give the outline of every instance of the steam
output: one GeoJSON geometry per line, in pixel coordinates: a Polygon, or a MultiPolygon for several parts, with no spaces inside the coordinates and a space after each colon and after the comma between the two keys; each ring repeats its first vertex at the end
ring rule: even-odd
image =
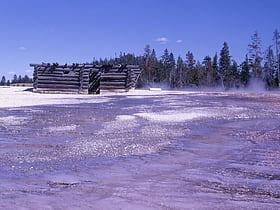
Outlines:
{"type": "Polygon", "coordinates": [[[164,82],[156,83],[158,82],[149,82],[151,83],[144,85],[146,86],[141,87],[140,89],[144,90],[148,90],[152,88],[160,88],[162,90],[172,90],[168,84],[164,82]]]}
{"type": "Polygon", "coordinates": [[[250,78],[249,82],[247,87],[235,88],[231,88],[227,91],[233,92],[246,93],[263,93],[267,91],[265,83],[262,79],[258,78],[250,78]]]}
{"type": "Polygon", "coordinates": [[[160,89],[164,91],[182,91],[201,92],[236,92],[259,93],[263,93],[267,91],[265,81],[259,78],[250,78],[250,80],[247,87],[241,87],[237,88],[237,87],[226,89],[226,90],[221,86],[208,87],[204,86],[195,87],[175,88],[171,88],[165,83],[151,83],[141,88],[143,90],[160,89]]]}
{"type": "Polygon", "coordinates": [[[265,86],[265,82],[263,80],[256,78],[251,78],[249,82],[249,86],[246,89],[246,91],[250,92],[255,93],[265,92],[266,90],[265,86]]]}

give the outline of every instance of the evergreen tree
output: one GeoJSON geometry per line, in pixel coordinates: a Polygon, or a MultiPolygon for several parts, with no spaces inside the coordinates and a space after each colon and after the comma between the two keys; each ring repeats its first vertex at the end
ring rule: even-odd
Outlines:
{"type": "Polygon", "coordinates": [[[251,69],[255,78],[261,79],[262,77],[262,68],[261,63],[263,59],[262,55],[261,46],[261,40],[257,31],[252,35],[251,39],[251,43],[248,45],[249,49],[249,61],[251,69]]]}
{"type": "Polygon", "coordinates": [[[22,79],[21,75],[19,75],[17,81],[17,83],[22,83],[22,79]]]}
{"type": "Polygon", "coordinates": [[[148,72],[148,82],[153,84],[153,83],[157,81],[156,78],[157,73],[157,69],[156,64],[157,64],[157,60],[154,48],[151,52],[150,50],[148,55],[147,53],[147,57],[145,57],[146,61],[145,59],[145,66],[148,72]]]}
{"type": "Polygon", "coordinates": [[[2,78],[0,82],[0,86],[5,86],[6,84],[6,80],[5,76],[2,76],[2,78]]]}
{"type": "Polygon", "coordinates": [[[6,85],[9,86],[10,86],[10,80],[8,80],[6,85]]]}
{"type": "Polygon", "coordinates": [[[217,84],[220,79],[218,75],[219,69],[218,60],[218,56],[216,52],[214,58],[213,56],[213,61],[212,66],[214,73],[214,82],[216,86],[217,84]]]}
{"type": "Polygon", "coordinates": [[[146,47],[144,49],[144,59],[145,63],[144,67],[143,71],[144,69],[144,74],[146,78],[144,79],[146,79],[145,83],[148,84],[152,83],[154,81],[153,76],[154,78],[153,65],[153,61],[151,57],[151,52],[150,45],[146,45],[146,47]]]}
{"type": "Polygon", "coordinates": [[[165,48],[164,53],[161,57],[162,71],[161,69],[160,80],[161,82],[165,82],[170,84],[170,75],[171,71],[174,71],[175,67],[175,59],[173,53],[169,53],[167,49],[166,50],[165,48]]]}
{"type": "Polygon", "coordinates": [[[158,61],[156,67],[157,71],[156,72],[156,80],[159,84],[160,83],[164,82],[165,77],[165,73],[164,68],[165,68],[163,63],[162,56],[158,61]]]}
{"type": "Polygon", "coordinates": [[[193,84],[197,87],[199,87],[205,85],[206,82],[205,82],[204,78],[206,78],[205,76],[205,72],[203,71],[203,67],[199,61],[197,61],[194,71],[193,84]]]}
{"type": "Polygon", "coordinates": [[[25,83],[29,83],[30,80],[28,76],[26,75],[25,75],[22,80],[24,84],[25,83]]]}
{"type": "Polygon", "coordinates": [[[151,53],[151,57],[153,64],[153,69],[154,69],[153,71],[155,72],[155,76],[154,81],[157,83],[161,82],[160,79],[160,74],[161,74],[159,61],[158,61],[155,50],[153,49],[151,53]]]}
{"type": "Polygon", "coordinates": [[[273,50],[271,45],[266,52],[265,62],[264,67],[264,79],[266,84],[266,88],[269,89],[272,87],[276,87],[277,85],[277,77],[276,79],[277,72],[277,68],[276,61],[274,59],[273,50]]]}
{"type": "Polygon", "coordinates": [[[13,79],[11,83],[14,84],[18,82],[18,78],[16,74],[13,76],[13,79]]]}
{"type": "Polygon", "coordinates": [[[228,87],[231,88],[235,88],[239,87],[239,75],[238,66],[237,62],[233,60],[231,65],[229,75],[227,76],[228,80],[228,87]]]}
{"type": "Polygon", "coordinates": [[[245,60],[241,65],[240,80],[241,83],[243,87],[247,87],[249,83],[250,77],[250,73],[249,75],[250,68],[248,56],[246,54],[246,58],[245,60]]]}
{"type": "Polygon", "coordinates": [[[196,79],[195,64],[196,62],[192,53],[193,52],[188,51],[186,55],[186,67],[185,82],[187,86],[190,86],[196,83],[195,81],[196,79]]]}
{"type": "Polygon", "coordinates": [[[169,56],[169,83],[170,87],[175,87],[174,85],[176,82],[175,83],[173,79],[175,78],[175,70],[176,64],[175,59],[173,53],[170,53],[169,56]]]}
{"type": "Polygon", "coordinates": [[[166,50],[165,48],[164,53],[161,57],[160,62],[161,62],[160,75],[159,73],[160,77],[160,79],[159,77],[160,82],[164,82],[165,81],[166,83],[167,78],[168,64],[169,66],[168,62],[169,64],[169,53],[167,48],[166,50]]]}
{"type": "Polygon", "coordinates": [[[206,85],[210,87],[213,87],[214,83],[214,69],[212,64],[211,57],[207,56],[206,56],[203,61],[204,66],[206,73],[206,85]]]}
{"type": "Polygon", "coordinates": [[[229,48],[227,43],[225,42],[224,41],[223,47],[220,53],[219,65],[218,72],[221,82],[221,84],[223,88],[227,87],[227,88],[229,87],[230,75],[230,61],[229,48]]]}
{"type": "Polygon", "coordinates": [[[277,29],[274,32],[273,38],[275,49],[275,53],[276,67],[277,71],[276,72],[276,82],[278,85],[279,88],[280,86],[280,51],[279,53],[280,47],[280,34],[277,29]]]}
{"type": "Polygon", "coordinates": [[[184,64],[183,59],[179,56],[177,60],[176,76],[176,87],[181,88],[183,87],[185,82],[184,80],[185,68],[184,64]]]}

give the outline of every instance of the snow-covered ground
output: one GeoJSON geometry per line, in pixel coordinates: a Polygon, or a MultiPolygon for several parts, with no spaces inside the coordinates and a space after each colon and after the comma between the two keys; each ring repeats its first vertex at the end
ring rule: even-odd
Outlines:
{"type": "MultiPolygon", "coordinates": [[[[204,95],[210,93],[206,91],[181,91],[159,90],[132,90],[128,92],[122,92],[118,93],[116,92],[112,92],[104,93],[100,95],[90,95],[68,94],[46,94],[34,93],[25,87],[0,87],[0,108],[18,107],[29,106],[43,105],[68,104],[91,103],[99,103],[108,102],[109,98],[105,96],[120,95],[124,95],[129,98],[138,99],[172,94],[173,95],[178,95],[182,94],[184,95],[189,94],[204,95]]],[[[232,92],[216,92],[221,95],[246,94],[246,91],[232,92]]],[[[275,92],[262,92],[261,95],[267,95],[272,94],[275,96],[280,96],[279,92],[273,91],[275,92]]],[[[247,94],[253,94],[251,91],[247,94]]]]}
{"type": "Polygon", "coordinates": [[[4,88],[0,88],[0,108],[16,107],[29,106],[41,105],[62,104],[76,104],[81,103],[81,100],[91,98],[91,100],[86,102],[94,103],[98,103],[105,102],[100,98],[99,97],[97,102],[96,97],[93,97],[89,95],[85,95],[63,94],[45,94],[33,93],[32,91],[28,91],[27,92],[26,87],[6,87],[4,88]]]}
{"type": "Polygon", "coordinates": [[[90,95],[68,94],[47,94],[33,93],[32,91],[28,91],[26,87],[0,87],[0,108],[16,107],[29,106],[43,105],[60,104],[67,104],[90,103],[99,103],[106,102],[108,99],[102,96],[121,95],[130,95],[137,98],[147,97],[155,95],[159,95],[171,93],[174,94],[187,94],[187,92],[173,91],[160,91],[138,90],[133,90],[128,92],[122,93],[105,93],[101,95],[90,95]]]}

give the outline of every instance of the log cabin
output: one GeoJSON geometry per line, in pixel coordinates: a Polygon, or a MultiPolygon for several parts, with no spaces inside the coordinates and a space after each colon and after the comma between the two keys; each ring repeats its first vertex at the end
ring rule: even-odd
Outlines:
{"type": "Polygon", "coordinates": [[[99,94],[103,92],[114,91],[128,91],[135,88],[138,79],[141,73],[141,69],[136,65],[105,65],[83,64],[61,65],[57,63],[49,64],[51,63],[44,63],[40,64],[30,64],[30,66],[34,68],[33,81],[33,91],[39,93],[61,93],[84,94],[99,94]]]}

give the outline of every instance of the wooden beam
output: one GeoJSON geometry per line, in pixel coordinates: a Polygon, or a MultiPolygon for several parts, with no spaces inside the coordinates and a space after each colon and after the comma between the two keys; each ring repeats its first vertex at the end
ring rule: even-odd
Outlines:
{"type": "Polygon", "coordinates": [[[125,76],[126,78],[127,74],[128,73],[103,73],[101,74],[101,78],[104,76],[108,76],[106,77],[111,76],[125,76]]]}
{"type": "Polygon", "coordinates": [[[57,84],[62,85],[60,84],[65,85],[79,85],[80,83],[78,80],[76,81],[71,80],[73,81],[59,81],[43,80],[38,80],[38,83],[41,84],[55,84],[53,85],[57,84]]]}
{"type": "MultiPolygon", "coordinates": [[[[42,77],[57,78],[79,78],[79,75],[72,75],[62,74],[64,75],[60,74],[51,74],[53,75],[47,74],[37,74],[38,79],[39,78],[42,77]]],[[[84,76],[84,78],[87,78],[87,76],[84,76]]]]}
{"type": "Polygon", "coordinates": [[[100,87],[101,91],[103,89],[126,89],[126,86],[120,86],[106,85],[102,85],[101,83],[100,87]]]}
{"type": "Polygon", "coordinates": [[[100,84],[102,86],[111,86],[109,85],[116,86],[125,86],[126,82],[125,81],[121,82],[107,81],[101,81],[100,84]]]}
{"type": "Polygon", "coordinates": [[[65,89],[69,88],[69,89],[73,88],[77,88],[78,90],[79,85],[74,85],[68,84],[70,85],[60,84],[44,84],[46,83],[42,84],[38,83],[37,87],[40,88],[60,88],[65,89]]]}
{"type": "Polygon", "coordinates": [[[112,75],[114,76],[105,74],[104,75],[103,74],[101,78],[104,79],[113,79],[111,80],[118,79],[125,79],[128,77],[125,75],[112,75]]]}
{"type": "Polygon", "coordinates": [[[75,89],[66,89],[68,90],[60,89],[55,89],[51,88],[53,89],[45,88],[36,88],[38,89],[33,89],[33,92],[38,93],[50,93],[55,94],[59,93],[72,94],[88,94],[88,90],[86,89],[81,90],[75,89]]]}

